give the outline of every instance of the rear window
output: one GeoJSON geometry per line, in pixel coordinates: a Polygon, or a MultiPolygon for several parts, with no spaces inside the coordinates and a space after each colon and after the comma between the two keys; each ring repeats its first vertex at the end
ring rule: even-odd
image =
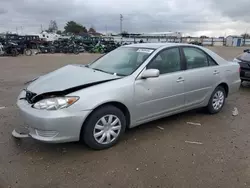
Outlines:
{"type": "Polygon", "coordinates": [[[247,53],[244,53],[238,56],[237,59],[244,61],[246,61],[250,62],[250,53],[246,52],[247,53]]]}

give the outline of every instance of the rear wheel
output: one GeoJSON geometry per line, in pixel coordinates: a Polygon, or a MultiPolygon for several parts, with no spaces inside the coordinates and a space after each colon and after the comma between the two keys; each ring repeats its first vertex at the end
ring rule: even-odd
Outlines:
{"type": "Polygon", "coordinates": [[[25,48],[24,53],[26,56],[31,56],[32,54],[32,50],[30,49],[26,49],[25,48]]]}
{"type": "Polygon", "coordinates": [[[121,110],[111,105],[107,105],[99,108],[92,113],[85,124],[82,126],[84,126],[82,130],[81,137],[81,138],[85,143],[88,146],[93,149],[102,150],[100,149],[105,149],[111,147],[116,144],[119,140],[122,134],[125,132],[126,122],[125,116],[121,110]]]}
{"type": "Polygon", "coordinates": [[[226,94],[225,90],[222,86],[218,86],[214,91],[211,96],[209,103],[207,107],[209,113],[214,114],[219,112],[223,107],[225,102],[226,94]]]}

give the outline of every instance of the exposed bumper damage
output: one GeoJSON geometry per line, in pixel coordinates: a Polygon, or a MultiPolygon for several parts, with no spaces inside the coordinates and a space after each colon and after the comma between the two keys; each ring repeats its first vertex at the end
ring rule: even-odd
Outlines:
{"type": "Polygon", "coordinates": [[[78,141],[80,137],[81,128],[83,123],[87,117],[91,112],[91,110],[82,111],[70,110],[66,108],[64,109],[52,111],[36,109],[32,107],[34,103],[46,98],[61,96],[64,96],[73,92],[89,87],[114,80],[118,78],[100,81],[92,83],[81,85],[60,91],[56,91],[39,94],[34,93],[26,89],[22,91],[18,98],[17,104],[27,127],[27,130],[13,130],[12,135],[16,138],[24,138],[31,137],[42,142],[55,143],[69,142],[78,141]]]}

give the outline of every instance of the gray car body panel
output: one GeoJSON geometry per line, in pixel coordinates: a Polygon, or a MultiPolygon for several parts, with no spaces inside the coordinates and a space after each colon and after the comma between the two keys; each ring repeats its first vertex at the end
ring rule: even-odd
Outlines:
{"type": "MultiPolygon", "coordinates": [[[[28,86],[28,90],[40,94],[47,92],[62,90],[68,89],[75,86],[87,84],[104,80],[112,80],[69,93],[68,96],[79,96],[80,98],[77,102],[66,109],[60,111],[74,112],[78,113],[83,112],[89,112],[88,114],[101,105],[112,102],[117,102],[122,104],[127,107],[130,115],[130,122],[129,127],[134,127],[141,124],[164,117],[192,109],[206,106],[214,89],[220,84],[224,83],[228,85],[230,93],[236,92],[239,88],[240,84],[239,71],[238,73],[239,65],[233,62],[228,62],[210,50],[202,47],[192,45],[171,43],[149,44],[141,44],[127,45],[130,47],[153,48],[155,50],[143,64],[129,76],[124,77],[120,77],[113,75],[92,70],[88,68],[70,65],[48,74],[34,81],[28,86]],[[218,64],[218,66],[214,66],[180,71],[161,75],[155,78],[141,79],[140,76],[148,63],[154,58],[157,53],[164,49],[176,46],[190,46],[201,49],[214,59],[218,64]],[[178,82],[178,78],[183,78],[183,81],[178,82]],[[213,74],[216,70],[218,74],[213,74]]],[[[77,126],[77,132],[83,123],[77,126]]],[[[83,121],[88,117],[83,118],[83,121]]]]}
{"type": "Polygon", "coordinates": [[[36,80],[31,83],[27,88],[29,90],[35,93],[40,94],[49,92],[60,91],[82,85],[98,82],[106,80],[110,80],[120,78],[117,76],[105,73],[85,67],[86,66],[72,65],[68,65],[61,68],[47,74],[40,77],[36,80]]]}

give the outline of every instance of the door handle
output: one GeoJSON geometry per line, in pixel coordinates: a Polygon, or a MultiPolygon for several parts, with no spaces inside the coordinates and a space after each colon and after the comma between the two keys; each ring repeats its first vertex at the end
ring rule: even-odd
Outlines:
{"type": "Polygon", "coordinates": [[[218,75],[220,72],[216,70],[212,73],[215,75],[218,75]]]}
{"type": "Polygon", "coordinates": [[[179,77],[176,81],[178,83],[186,81],[181,77],[179,77]]]}

